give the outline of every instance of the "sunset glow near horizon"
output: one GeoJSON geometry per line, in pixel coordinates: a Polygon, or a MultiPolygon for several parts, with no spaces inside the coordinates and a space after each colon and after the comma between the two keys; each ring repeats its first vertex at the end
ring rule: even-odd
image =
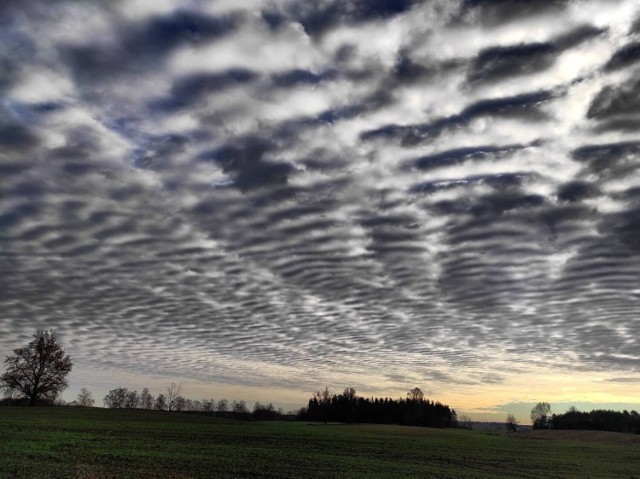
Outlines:
{"type": "Polygon", "coordinates": [[[0,4],[0,355],[27,342],[36,329],[54,329],[75,363],[64,398],[72,401],[82,386],[93,391],[98,404],[109,389],[121,386],[160,393],[170,382],[182,383],[185,397],[272,402],[289,410],[303,406],[312,393],[328,386],[335,394],[350,386],[363,396],[399,397],[418,385],[426,395],[478,420],[503,420],[510,411],[525,423],[532,403],[547,401],[560,413],[572,404],[587,409],[640,409],[640,5],[637,1],[413,0],[183,0],[53,1],[27,0],[0,4]]]}

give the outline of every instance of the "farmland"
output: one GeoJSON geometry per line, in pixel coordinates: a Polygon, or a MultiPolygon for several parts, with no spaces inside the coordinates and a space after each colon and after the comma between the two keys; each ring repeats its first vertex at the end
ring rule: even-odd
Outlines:
{"type": "Polygon", "coordinates": [[[527,478],[640,478],[640,437],[609,433],[580,433],[557,435],[552,430],[534,434],[434,429],[381,425],[310,424],[302,422],[242,422],[196,415],[134,410],[109,410],[94,408],[0,408],[0,478],[139,478],[166,477],[179,478],[202,477],[409,477],[476,478],[510,477],[527,478]]]}

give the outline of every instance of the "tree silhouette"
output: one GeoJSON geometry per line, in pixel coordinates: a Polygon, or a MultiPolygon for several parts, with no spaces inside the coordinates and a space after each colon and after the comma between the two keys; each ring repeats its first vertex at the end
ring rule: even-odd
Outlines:
{"type": "Polygon", "coordinates": [[[182,391],[182,385],[176,385],[175,383],[171,383],[167,390],[167,406],[169,411],[175,410],[176,406],[176,400],[180,395],[182,391]]]}
{"type": "Polygon", "coordinates": [[[245,414],[249,412],[245,401],[243,400],[238,401],[234,400],[231,405],[231,410],[232,410],[234,414],[238,415],[239,414],[245,414]]]}
{"type": "Polygon", "coordinates": [[[421,401],[424,399],[424,395],[420,388],[419,387],[415,387],[407,392],[407,399],[414,401],[421,401]]]}
{"type": "Polygon", "coordinates": [[[103,400],[105,407],[113,409],[124,409],[127,405],[127,400],[129,396],[130,392],[127,388],[119,387],[114,389],[110,390],[103,400]]]}
{"type": "Polygon", "coordinates": [[[530,415],[533,425],[533,429],[548,429],[550,423],[551,407],[549,403],[543,402],[538,402],[531,411],[531,415],[530,415]]]}
{"type": "Polygon", "coordinates": [[[319,412],[325,424],[327,423],[330,410],[331,400],[331,394],[328,387],[325,387],[324,391],[320,392],[320,391],[316,392],[313,399],[315,399],[316,403],[319,407],[319,412]]]}
{"type": "Polygon", "coordinates": [[[95,401],[92,397],[92,394],[87,388],[83,387],[77,397],[76,401],[77,401],[78,405],[85,407],[91,407],[93,406],[95,401]]]}
{"type": "Polygon", "coordinates": [[[179,395],[178,394],[173,401],[173,410],[179,412],[189,409],[187,407],[187,401],[183,396],[179,395]]]}
{"type": "Polygon", "coordinates": [[[473,429],[473,422],[471,417],[467,415],[463,415],[459,417],[458,422],[458,427],[462,429],[466,429],[470,430],[473,429]]]}
{"type": "Polygon", "coordinates": [[[149,410],[153,408],[154,398],[150,393],[148,388],[146,386],[142,391],[140,395],[140,408],[144,409],[149,410]]]}
{"type": "Polygon", "coordinates": [[[38,330],[33,336],[33,340],[25,346],[13,350],[13,354],[5,357],[6,372],[0,377],[0,386],[4,389],[9,391],[13,390],[29,399],[29,405],[33,407],[38,399],[45,399],[52,402],[68,385],[66,378],[72,368],[72,362],[70,357],[58,343],[54,330],[38,330]]]}
{"type": "Polygon", "coordinates": [[[124,406],[127,409],[134,409],[139,407],[140,401],[140,397],[137,391],[138,390],[130,390],[127,394],[125,399],[124,406]]]}
{"type": "Polygon", "coordinates": [[[217,410],[219,416],[223,416],[229,409],[229,404],[227,399],[221,399],[217,402],[216,407],[216,412],[217,410]]]}
{"type": "Polygon", "coordinates": [[[166,402],[166,398],[164,394],[161,393],[156,397],[154,405],[154,409],[157,410],[161,411],[166,409],[167,404],[166,402]]]}
{"type": "Polygon", "coordinates": [[[274,405],[271,403],[264,405],[259,402],[256,402],[254,408],[252,415],[254,419],[259,420],[276,420],[279,414],[276,411],[274,405]]]}
{"type": "Polygon", "coordinates": [[[518,423],[514,415],[510,414],[508,414],[506,419],[505,426],[508,432],[513,432],[517,431],[518,423]]]}

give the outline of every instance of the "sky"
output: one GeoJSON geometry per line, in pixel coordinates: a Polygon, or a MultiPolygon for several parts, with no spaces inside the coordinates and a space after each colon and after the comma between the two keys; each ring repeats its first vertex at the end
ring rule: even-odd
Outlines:
{"type": "Polygon", "coordinates": [[[171,382],[181,383],[186,397],[270,401],[287,409],[304,406],[314,390],[354,387],[359,395],[400,397],[413,387],[473,418],[503,420],[513,410],[525,422],[532,403],[546,401],[558,412],[574,404],[589,408],[640,409],[640,6],[636,0],[430,0],[164,0],[64,1],[25,0],[0,2],[0,355],[27,342],[36,329],[54,329],[75,364],[62,398],[73,400],[82,386],[92,391],[99,405],[107,390],[120,386],[160,393],[171,382]]]}

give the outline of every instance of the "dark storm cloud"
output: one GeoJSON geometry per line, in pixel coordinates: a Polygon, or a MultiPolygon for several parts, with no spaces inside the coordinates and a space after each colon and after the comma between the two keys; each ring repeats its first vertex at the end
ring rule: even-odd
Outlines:
{"type": "Polygon", "coordinates": [[[197,107],[201,105],[203,100],[214,95],[221,94],[226,90],[235,87],[240,87],[254,82],[258,77],[256,73],[246,69],[232,69],[228,71],[212,73],[198,73],[178,79],[172,86],[169,99],[156,100],[151,104],[152,109],[163,111],[166,113],[180,109],[197,107]]]}
{"type": "Polygon", "coordinates": [[[627,247],[629,252],[636,255],[640,254],[640,202],[636,201],[632,206],[625,210],[605,217],[601,225],[602,230],[613,238],[618,240],[627,247]]]}
{"type": "Polygon", "coordinates": [[[640,42],[632,42],[617,50],[611,58],[605,65],[605,69],[611,71],[617,70],[631,66],[640,61],[640,42]]]}
{"type": "Polygon", "coordinates": [[[554,93],[547,91],[538,91],[514,96],[492,99],[482,100],[476,103],[472,104],[460,113],[459,117],[462,122],[467,122],[479,117],[486,116],[522,117],[527,119],[534,120],[542,115],[539,109],[544,103],[550,100],[554,97],[554,93]]]}
{"type": "Polygon", "coordinates": [[[338,73],[334,70],[330,70],[318,73],[316,73],[302,69],[294,69],[289,71],[278,73],[273,75],[273,82],[275,86],[283,88],[289,88],[301,85],[315,85],[335,78],[338,73]]]}
{"type": "Polygon", "coordinates": [[[23,66],[33,60],[37,53],[37,49],[34,41],[24,29],[19,17],[0,10],[0,53],[0,92],[15,84],[19,79],[23,66]]]}
{"type": "Polygon", "coordinates": [[[583,24],[567,32],[562,34],[555,38],[554,43],[557,49],[563,50],[572,48],[584,42],[595,38],[607,32],[607,28],[598,28],[589,24],[583,24]]]}
{"type": "Polygon", "coordinates": [[[475,119],[484,117],[505,118],[517,118],[532,121],[539,121],[544,119],[545,115],[541,108],[555,96],[552,92],[540,91],[509,97],[495,98],[483,100],[473,103],[467,107],[458,114],[436,120],[430,123],[411,125],[386,125],[380,128],[361,133],[361,140],[386,139],[393,139],[398,140],[405,146],[413,146],[427,140],[436,138],[446,131],[464,126],[475,119]]]}
{"type": "Polygon", "coordinates": [[[201,12],[194,12],[177,10],[169,15],[152,18],[143,22],[134,29],[123,42],[128,48],[134,51],[145,50],[152,45],[156,51],[163,52],[170,50],[182,44],[194,46],[211,41],[227,34],[235,28],[239,19],[237,16],[217,17],[205,15],[201,12]]]}
{"type": "Polygon", "coordinates": [[[393,72],[396,80],[401,84],[413,83],[423,80],[434,74],[434,70],[418,62],[411,58],[410,52],[403,50],[399,52],[393,72]]]}
{"type": "Polygon", "coordinates": [[[38,135],[35,129],[30,125],[22,120],[20,112],[6,104],[0,106],[0,146],[7,152],[18,152],[28,150],[38,145],[39,141],[38,135]]]}
{"type": "Polygon", "coordinates": [[[469,81],[493,81],[510,76],[532,74],[550,67],[553,63],[554,59],[552,55],[555,46],[550,43],[534,43],[502,47],[494,47],[481,51],[472,66],[469,76],[469,81]]]}
{"type": "Polygon", "coordinates": [[[24,125],[16,123],[12,124],[0,124],[0,146],[9,150],[19,150],[29,148],[37,145],[38,141],[37,137],[31,129],[24,125]]]}
{"type": "Polygon", "coordinates": [[[423,170],[427,170],[456,165],[469,161],[494,160],[518,149],[522,149],[522,146],[506,146],[502,147],[488,146],[478,146],[476,147],[464,148],[437,153],[419,158],[412,162],[414,167],[423,170]]]}
{"type": "Polygon", "coordinates": [[[620,85],[608,85],[601,89],[593,99],[587,112],[587,118],[599,121],[600,123],[599,127],[607,130],[633,130],[640,120],[640,80],[632,79],[620,85]]]}
{"type": "Polygon", "coordinates": [[[501,23],[514,21],[533,16],[547,14],[559,14],[570,3],[569,0],[463,0],[462,5],[463,11],[470,11],[478,13],[482,22],[491,25],[496,25],[501,23]]]}
{"type": "Polygon", "coordinates": [[[590,173],[598,175],[601,180],[620,179],[635,172],[639,168],[638,158],[640,154],[640,142],[630,141],[632,142],[624,142],[608,144],[588,145],[583,146],[573,151],[573,158],[579,162],[585,164],[590,173]]]}
{"type": "Polygon", "coordinates": [[[514,45],[492,47],[482,50],[472,63],[468,76],[469,82],[488,82],[501,80],[512,76],[529,75],[539,73],[551,67],[556,61],[558,56],[567,49],[574,47],[585,41],[601,35],[605,30],[589,25],[584,25],[555,38],[552,42],[534,43],[526,43],[514,45]]]}
{"type": "MultiPolygon", "coordinates": [[[[491,175],[476,175],[459,177],[433,181],[427,181],[413,185],[410,190],[413,193],[428,194],[432,194],[439,191],[454,190],[462,188],[473,187],[484,185],[488,186],[496,190],[502,190],[520,186],[527,177],[527,174],[516,172],[491,175]]],[[[449,204],[448,202],[438,204],[442,206],[449,204]]]]}
{"type": "Polygon", "coordinates": [[[289,175],[293,173],[294,169],[291,164],[269,160],[269,153],[277,147],[270,140],[257,136],[252,136],[239,139],[238,141],[204,153],[200,157],[201,161],[212,161],[219,165],[224,172],[232,174],[236,186],[243,190],[256,188],[273,184],[286,183],[289,175]]]}
{"type": "Polygon", "coordinates": [[[79,45],[61,45],[62,54],[72,68],[80,82],[104,82],[114,76],[141,73],[148,69],[155,68],[162,62],[170,51],[183,46],[197,47],[225,36],[237,28],[240,18],[236,16],[215,17],[198,12],[178,10],[170,14],[152,17],[141,21],[123,25],[112,43],[98,43],[79,45]]]}
{"type": "Polygon", "coordinates": [[[613,377],[627,378],[637,371],[639,243],[638,142],[633,126],[638,117],[631,42],[608,59],[598,52],[628,32],[628,24],[588,25],[578,2],[339,2],[272,2],[262,10],[219,4],[155,5],[152,14],[126,2],[109,5],[67,2],[64,13],[38,3],[48,16],[15,9],[0,52],[11,69],[0,83],[7,93],[0,117],[0,275],[2,350],[6,350],[37,326],[60,329],[78,364],[148,375],[315,390],[323,383],[391,391],[420,381],[474,388],[509,383],[515,373],[526,374],[532,359],[556,372],[614,370],[613,377]],[[578,67],[560,65],[570,48],[585,49],[578,67]],[[366,384],[384,370],[383,385],[366,384]]]}
{"type": "Polygon", "coordinates": [[[605,167],[630,155],[638,154],[640,151],[640,142],[625,142],[605,144],[586,145],[574,150],[573,157],[578,161],[591,163],[601,161],[603,162],[605,167]]]}
{"type": "MultiPolygon", "coordinates": [[[[23,162],[15,161],[17,162],[7,162],[0,165],[0,174],[4,178],[8,178],[12,176],[16,176],[22,173],[26,170],[30,168],[30,165],[23,162]]],[[[36,188],[40,188],[37,185],[36,188]]]]}
{"type": "Polygon", "coordinates": [[[169,134],[167,135],[153,135],[148,138],[144,145],[134,151],[133,158],[133,165],[139,168],[154,169],[162,169],[170,166],[172,159],[184,152],[190,140],[186,135],[169,134]]]}
{"type": "Polygon", "coordinates": [[[289,7],[287,13],[299,22],[310,35],[320,35],[342,24],[355,24],[375,20],[385,20],[409,11],[414,4],[419,3],[414,0],[351,0],[345,1],[331,0],[326,2],[314,3],[299,1],[293,2],[289,7]]]}
{"type": "Polygon", "coordinates": [[[597,196],[599,195],[598,189],[595,185],[582,181],[570,181],[560,186],[558,190],[557,196],[559,200],[569,202],[577,202],[597,196]]]}

